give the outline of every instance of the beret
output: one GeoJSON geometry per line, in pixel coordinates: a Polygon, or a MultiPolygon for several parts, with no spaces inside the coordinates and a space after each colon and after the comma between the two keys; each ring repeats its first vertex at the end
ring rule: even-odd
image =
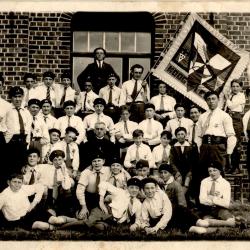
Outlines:
{"type": "Polygon", "coordinates": [[[55,150],[53,151],[52,151],[49,157],[49,159],[51,162],[55,159],[54,158],[62,156],[60,157],[65,158],[65,154],[64,151],[60,150],[55,150]]]}
{"type": "Polygon", "coordinates": [[[94,101],[94,105],[101,104],[105,106],[106,104],[105,100],[102,98],[96,98],[94,101]]]}
{"type": "Polygon", "coordinates": [[[155,185],[159,185],[158,184],[157,180],[151,177],[146,177],[148,178],[144,178],[141,182],[142,187],[144,188],[144,186],[148,183],[154,183],[155,185]]]}
{"type": "Polygon", "coordinates": [[[52,102],[48,99],[43,99],[41,102],[41,106],[42,106],[46,103],[50,104],[52,107],[52,102]]]}
{"type": "Polygon", "coordinates": [[[122,161],[121,161],[120,157],[116,156],[114,156],[111,160],[110,162],[112,166],[113,163],[120,163],[118,164],[122,165],[122,161]]]}
{"type": "Polygon", "coordinates": [[[138,178],[134,177],[132,178],[130,178],[127,182],[127,186],[138,186],[140,189],[141,185],[141,182],[138,178]]]}
{"type": "Polygon", "coordinates": [[[173,174],[174,171],[173,170],[172,166],[166,163],[164,163],[160,165],[159,168],[159,172],[163,171],[163,170],[167,171],[172,174],[173,174]]]}
{"type": "Polygon", "coordinates": [[[65,107],[70,106],[76,107],[76,103],[74,101],[68,100],[69,101],[65,101],[63,105],[63,108],[67,108],[65,107]]]}
{"type": "Polygon", "coordinates": [[[11,87],[11,89],[9,91],[9,96],[10,98],[15,96],[18,95],[22,95],[23,97],[24,93],[24,92],[22,88],[18,86],[13,86],[15,87],[11,87]]]}
{"type": "Polygon", "coordinates": [[[92,152],[91,157],[91,159],[92,161],[96,159],[105,159],[104,155],[102,151],[98,151],[96,152],[92,152]]]}
{"type": "Polygon", "coordinates": [[[71,132],[75,133],[77,137],[79,134],[79,133],[77,129],[73,127],[69,126],[70,127],[67,127],[65,131],[66,133],[71,132]]]}
{"type": "Polygon", "coordinates": [[[50,71],[47,71],[43,73],[43,78],[47,77],[51,77],[53,80],[55,78],[55,74],[54,73],[50,71]]]}
{"type": "Polygon", "coordinates": [[[53,133],[54,132],[58,133],[60,137],[61,135],[61,131],[60,130],[55,128],[51,128],[50,130],[49,128],[49,134],[53,133]]]}
{"type": "Polygon", "coordinates": [[[71,75],[69,71],[64,71],[61,76],[61,79],[66,78],[67,78],[71,79],[71,75]]]}
{"type": "Polygon", "coordinates": [[[30,106],[34,104],[40,107],[41,107],[41,101],[37,99],[30,99],[28,102],[28,106],[30,106]]]}
{"type": "Polygon", "coordinates": [[[154,104],[150,103],[146,103],[145,106],[144,110],[146,110],[150,108],[154,109],[155,111],[155,107],[154,104]]]}
{"type": "Polygon", "coordinates": [[[149,169],[149,165],[148,161],[142,159],[140,160],[136,163],[136,169],[139,169],[144,167],[148,167],[149,169]]]}
{"type": "Polygon", "coordinates": [[[209,163],[208,168],[215,168],[219,170],[221,172],[223,172],[223,167],[220,162],[216,161],[212,161],[214,162],[210,162],[210,165],[209,163]]]}

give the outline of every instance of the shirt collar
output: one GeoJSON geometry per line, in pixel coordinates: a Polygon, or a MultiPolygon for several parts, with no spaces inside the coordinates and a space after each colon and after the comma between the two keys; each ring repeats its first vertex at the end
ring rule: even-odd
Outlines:
{"type": "Polygon", "coordinates": [[[178,142],[175,143],[174,146],[190,146],[190,144],[186,141],[182,144],[181,144],[178,142]]]}
{"type": "Polygon", "coordinates": [[[174,180],[174,177],[172,175],[167,182],[166,181],[165,185],[171,184],[174,180]]]}
{"type": "Polygon", "coordinates": [[[222,180],[222,176],[220,176],[215,180],[214,180],[210,177],[209,177],[211,182],[215,181],[216,182],[220,182],[222,180]]]}

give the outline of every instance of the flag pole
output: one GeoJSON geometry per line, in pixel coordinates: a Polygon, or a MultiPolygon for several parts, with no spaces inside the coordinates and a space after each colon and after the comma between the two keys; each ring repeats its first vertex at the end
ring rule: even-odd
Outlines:
{"type": "MultiPolygon", "coordinates": [[[[146,81],[149,77],[155,68],[158,63],[159,63],[160,59],[162,59],[165,55],[165,53],[169,47],[175,37],[180,30],[183,25],[190,14],[190,12],[188,12],[185,16],[183,20],[180,23],[178,28],[175,32],[173,36],[169,39],[169,41],[166,45],[162,52],[161,51],[160,55],[156,61],[153,66],[147,73],[143,80],[144,81],[146,81]]],[[[140,89],[137,93],[135,97],[132,102],[134,102],[139,94],[143,87],[142,85],[140,89]]]]}

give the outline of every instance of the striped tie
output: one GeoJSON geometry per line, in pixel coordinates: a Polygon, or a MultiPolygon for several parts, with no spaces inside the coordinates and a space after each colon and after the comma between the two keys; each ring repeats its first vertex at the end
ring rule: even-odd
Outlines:
{"type": "Polygon", "coordinates": [[[35,128],[35,122],[36,118],[37,117],[33,116],[33,120],[31,126],[31,134],[30,138],[31,142],[34,136],[35,128]]]}
{"type": "Polygon", "coordinates": [[[47,87],[46,98],[46,99],[51,101],[50,92],[50,87],[47,87]]]}

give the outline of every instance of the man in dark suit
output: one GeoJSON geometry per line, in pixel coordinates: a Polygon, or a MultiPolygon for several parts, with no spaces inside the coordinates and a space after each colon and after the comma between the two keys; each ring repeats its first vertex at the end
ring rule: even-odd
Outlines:
{"type": "MultiPolygon", "coordinates": [[[[105,86],[106,86],[108,77],[111,73],[115,73],[114,69],[113,68],[110,64],[104,62],[105,57],[106,55],[106,51],[102,48],[100,47],[95,49],[93,53],[94,55],[94,63],[88,64],[88,65],[80,74],[77,78],[77,81],[82,92],[84,89],[84,82],[89,75],[92,80],[93,90],[96,94],[98,94],[100,89],[105,86]]],[[[119,80],[118,83],[116,84],[119,84],[119,80]]]]}

